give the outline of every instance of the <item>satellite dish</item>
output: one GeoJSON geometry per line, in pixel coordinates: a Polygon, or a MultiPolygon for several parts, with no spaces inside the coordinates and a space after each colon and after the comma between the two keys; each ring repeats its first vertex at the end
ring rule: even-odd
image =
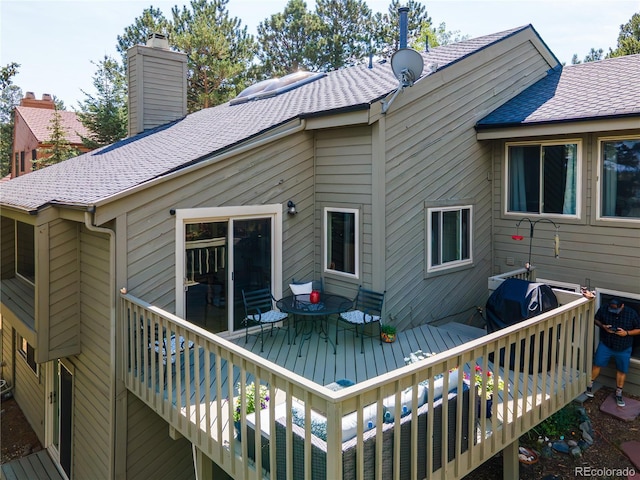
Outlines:
{"type": "Polygon", "coordinates": [[[424,67],[424,63],[421,54],[414,50],[409,48],[404,48],[396,51],[391,58],[391,66],[394,74],[398,79],[403,87],[410,86],[419,78],[422,73],[424,67]]]}

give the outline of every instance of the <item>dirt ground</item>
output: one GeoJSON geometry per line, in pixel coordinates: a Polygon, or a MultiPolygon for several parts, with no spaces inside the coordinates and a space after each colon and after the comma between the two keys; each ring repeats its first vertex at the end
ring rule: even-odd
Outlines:
{"type": "MultiPolygon", "coordinates": [[[[520,480],[568,480],[572,479],[627,480],[627,476],[598,476],[586,477],[575,474],[575,467],[589,467],[593,470],[602,469],[621,469],[634,467],[630,460],[620,449],[620,445],[627,441],[640,439],[640,416],[631,422],[626,422],[601,412],[599,408],[605,398],[613,393],[612,389],[604,387],[594,393],[594,398],[586,401],[583,405],[590,420],[595,433],[594,444],[584,451],[582,457],[575,459],[569,454],[554,452],[550,458],[540,457],[539,461],[532,465],[520,464],[520,480]]],[[[502,480],[502,456],[497,455],[475,470],[463,480],[502,480]]],[[[640,400],[639,396],[630,396],[625,393],[625,397],[640,400]]]]}
{"type": "Polygon", "coordinates": [[[15,399],[11,398],[0,402],[0,416],[1,420],[0,429],[0,439],[1,461],[2,464],[40,450],[42,447],[35,433],[31,428],[25,418],[15,399]]]}
{"type": "MultiPolygon", "coordinates": [[[[626,441],[640,439],[640,416],[631,422],[624,422],[599,411],[599,407],[606,397],[612,393],[611,389],[604,387],[595,392],[595,397],[585,402],[584,406],[591,421],[595,433],[594,444],[586,450],[581,458],[574,459],[570,455],[556,452],[549,458],[541,457],[537,463],[532,465],[520,464],[520,480],[567,480],[579,478],[586,478],[606,480],[626,480],[626,477],[575,477],[575,466],[589,467],[593,469],[622,469],[626,467],[632,468],[634,466],[618,447],[626,441]]],[[[36,451],[42,448],[37,438],[14,399],[1,401],[1,461],[4,463],[36,451]]],[[[502,480],[502,457],[497,455],[470,474],[463,480],[502,480]]]]}

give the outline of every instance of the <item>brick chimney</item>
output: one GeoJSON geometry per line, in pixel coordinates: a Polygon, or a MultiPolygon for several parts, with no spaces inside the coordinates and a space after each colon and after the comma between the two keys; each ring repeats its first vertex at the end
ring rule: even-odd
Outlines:
{"type": "Polygon", "coordinates": [[[25,98],[21,99],[20,106],[48,109],[55,109],[55,104],[50,94],[43,94],[42,99],[40,100],[36,99],[34,92],[26,92],[24,97],[25,98]]]}
{"type": "Polygon", "coordinates": [[[152,34],[145,45],[137,45],[132,47],[127,51],[128,106],[128,135],[132,136],[152,128],[183,118],[187,113],[187,57],[185,53],[171,51],[166,36],[159,34],[152,34]]]}

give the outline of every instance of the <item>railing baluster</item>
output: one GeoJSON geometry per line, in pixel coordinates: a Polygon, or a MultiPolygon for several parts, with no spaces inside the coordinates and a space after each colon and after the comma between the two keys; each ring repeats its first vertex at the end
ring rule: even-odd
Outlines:
{"type": "MultiPolygon", "coordinates": [[[[592,355],[593,330],[589,323],[592,302],[582,299],[540,316],[459,346],[405,368],[352,387],[347,394],[331,392],[185,321],[125,294],[122,298],[123,356],[127,388],[165,418],[169,424],[235,478],[255,478],[257,471],[269,464],[271,478],[276,478],[278,465],[286,470],[286,478],[293,479],[312,472],[311,411],[323,412],[327,419],[326,469],[328,477],[342,474],[341,422],[344,413],[357,411],[357,473],[366,474],[363,460],[367,427],[363,408],[375,403],[380,413],[373,426],[376,443],[374,451],[376,478],[382,479],[382,458],[394,458],[393,477],[398,479],[405,452],[419,442],[418,422],[410,420],[409,435],[404,441],[399,428],[392,427],[392,448],[383,448],[383,399],[395,395],[396,426],[401,424],[402,391],[411,385],[412,416],[418,411],[418,384],[426,379],[434,387],[436,376],[442,374],[445,385],[451,377],[449,370],[457,367],[460,374],[467,370],[473,376],[475,363],[498,378],[504,378],[507,389],[495,392],[491,419],[486,419],[487,407],[484,401],[477,407],[473,382],[470,386],[468,406],[458,396],[455,408],[444,399],[441,405],[442,420],[435,424],[433,415],[426,415],[427,446],[405,466],[413,477],[420,476],[424,467],[429,478],[460,478],[511,443],[537,423],[566,404],[585,385],[592,355]],[[289,413],[294,396],[305,403],[304,463],[303,472],[293,472],[293,429],[291,415],[286,415],[284,442],[277,447],[287,453],[285,462],[279,465],[276,444],[276,398],[283,399],[289,413]],[[271,400],[265,418],[256,412],[254,425],[248,425],[246,417],[242,416],[241,429],[247,440],[236,442],[233,425],[234,395],[240,394],[242,407],[246,407],[246,384],[253,380],[258,386],[262,379],[268,384],[271,400]],[[248,427],[254,428],[255,459],[247,460],[248,427]],[[268,427],[271,433],[268,451],[262,449],[261,430],[268,427]],[[434,453],[431,446],[434,433],[441,437],[443,448],[434,453]],[[455,437],[450,436],[449,413],[455,424],[455,437]],[[514,371],[509,370],[512,346],[515,359],[514,371]],[[455,453],[454,459],[449,462],[449,441],[455,453]],[[503,348],[506,364],[500,366],[500,353],[503,348]],[[434,473],[433,466],[436,461],[442,465],[434,473]],[[241,390],[236,394],[235,383],[239,380],[241,390]],[[547,361],[550,357],[552,368],[547,372],[547,361]],[[465,435],[469,438],[466,448],[463,439],[465,435]],[[529,374],[529,361],[533,367],[529,374]]],[[[426,408],[433,412],[435,400],[429,395],[426,408]]],[[[459,375],[458,392],[463,391],[463,378],[459,375]]],[[[483,387],[479,393],[482,399],[487,392],[483,387]]]]}

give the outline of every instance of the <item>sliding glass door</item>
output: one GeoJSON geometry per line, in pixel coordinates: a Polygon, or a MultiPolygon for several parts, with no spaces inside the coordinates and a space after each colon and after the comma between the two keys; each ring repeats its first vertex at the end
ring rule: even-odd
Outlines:
{"type": "Polygon", "coordinates": [[[241,207],[234,209],[208,209],[183,211],[182,236],[179,246],[183,252],[181,262],[184,298],[179,298],[177,304],[177,314],[213,333],[237,330],[243,328],[244,310],[242,299],[242,290],[251,290],[273,286],[276,278],[281,276],[276,272],[276,254],[280,249],[274,239],[274,231],[280,237],[276,214],[245,213],[241,207]],[[213,216],[217,213],[238,213],[235,215],[213,216]],[[197,220],[188,218],[194,212],[199,213],[197,220]],[[211,213],[211,218],[204,217],[202,213],[211,213]]]}

